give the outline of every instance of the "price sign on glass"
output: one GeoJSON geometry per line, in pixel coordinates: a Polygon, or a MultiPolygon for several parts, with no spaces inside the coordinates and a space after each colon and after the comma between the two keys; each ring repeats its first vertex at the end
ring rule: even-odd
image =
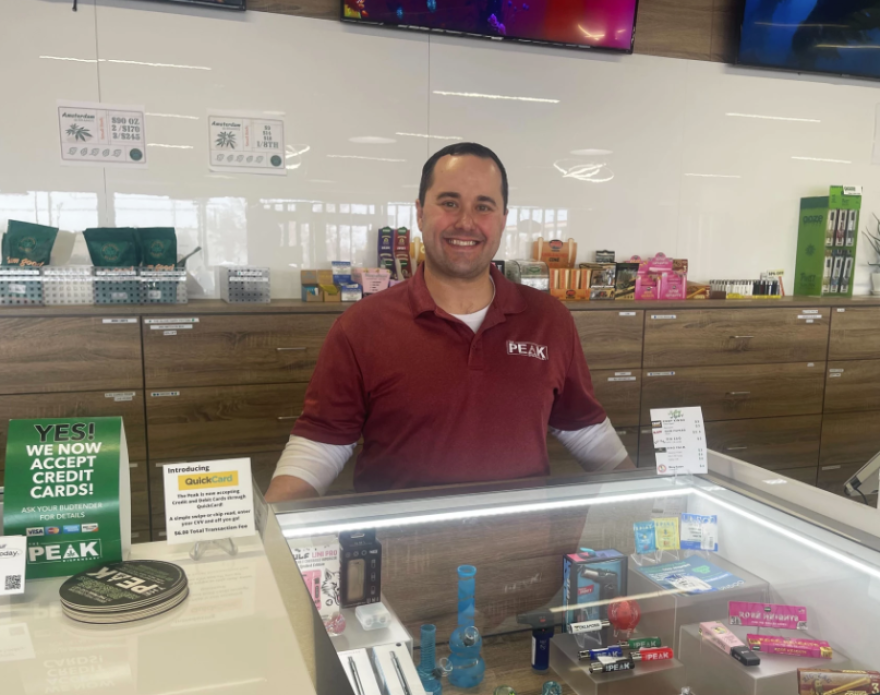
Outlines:
{"type": "Polygon", "coordinates": [[[706,434],[700,407],[666,409],[651,409],[652,431],[655,451],[657,471],[658,475],[697,474],[708,472],[706,434]]]}

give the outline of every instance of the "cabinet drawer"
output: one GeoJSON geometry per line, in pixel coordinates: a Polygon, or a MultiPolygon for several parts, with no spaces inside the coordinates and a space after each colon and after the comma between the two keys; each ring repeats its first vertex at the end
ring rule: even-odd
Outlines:
{"type": "Polygon", "coordinates": [[[174,335],[165,335],[167,324],[150,322],[161,321],[162,317],[146,317],[143,328],[145,381],[147,388],[219,385],[224,384],[253,384],[295,382],[309,382],[321,347],[337,314],[312,315],[213,315],[193,317],[195,322],[180,325],[174,335]]]}
{"type": "MultiPolygon", "coordinates": [[[[152,500],[152,506],[150,512],[154,528],[165,529],[164,474],[163,467],[167,465],[180,464],[180,459],[150,463],[149,470],[149,488],[152,500]]],[[[261,491],[265,494],[279,459],[282,453],[281,449],[275,451],[254,453],[243,456],[241,458],[250,458],[253,480],[261,491]]],[[[201,456],[188,458],[185,461],[189,463],[207,460],[213,460],[218,457],[209,457],[201,456]]]]}
{"type": "Polygon", "coordinates": [[[880,409],[880,360],[856,360],[858,361],[828,362],[824,412],[829,413],[880,409]]]}
{"type": "Polygon", "coordinates": [[[639,424],[639,408],[641,396],[641,370],[621,371],[604,370],[590,372],[596,397],[605,410],[614,427],[636,426],[639,424]]]}
{"type": "Polygon", "coordinates": [[[815,473],[819,458],[821,423],[821,415],[814,416],[784,417],[710,422],[706,424],[707,442],[710,449],[767,469],[782,470],[812,466],[815,473]]]}
{"type": "Polygon", "coordinates": [[[185,388],[165,391],[148,390],[146,399],[150,457],[154,460],[193,457],[193,456],[222,458],[284,448],[294,422],[302,411],[306,384],[301,384],[185,388]]]}
{"type": "Polygon", "coordinates": [[[853,308],[847,307],[832,310],[831,327],[829,345],[829,360],[845,360],[872,359],[880,355],[880,307],[871,307],[853,308]]]}
{"type": "Polygon", "coordinates": [[[143,461],[147,459],[144,417],[144,403],[142,390],[107,392],[85,392],[0,396],[0,484],[2,484],[2,471],[5,467],[5,457],[9,419],[65,418],[70,417],[97,417],[120,416],[123,420],[130,460],[143,461]]]}
{"type": "MultiPolygon", "coordinates": [[[[855,497],[849,497],[844,490],[844,486],[851,476],[858,472],[867,460],[861,464],[841,465],[836,464],[824,466],[820,466],[818,473],[818,479],[817,486],[822,489],[837,495],[844,496],[857,502],[863,505],[864,501],[857,493],[855,497]]],[[[873,508],[877,508],[877,494],[867,496],[868,502],[873,508]]]]}
{"type": "Polygon", "coordinates": [[[824,361],[827,353],[830,308],[812,309],[769,308],[765,309],[725,309],[646,312],[645,328],[644,367],[702,366],[788,362],[824,361]]]}
{"type": "Polygon", "coordinates": [[[702,406],[704,421],[760,418],[787,415],[821,414],[824,386],[824,362],[720,367],[678,368],[673,370],[652,372],[644,369],[641,424],[650,423],[650,409],[655,408],[702,406]]]}
{"type": "MultiPolygon", "coordinates": [[[[550,476],[555,477],[561,477],[583,475],[585,471],[577,461],[553,435],[548,435],[547,444],[550,467],[550,476]]],[[[633,462],[638,461],[639,440],[637,427],[630,428],[617,428],[616,430],[630,457],[633,462]]]]}
{"type": "Polygon", "coordinates": [[[58,317],[54,318],[0,318],[0,394],[39,393],[69,391],[134,389],[143,387],[141,358],[140,329],[137,318],[58,317]],[[120,321],[130,320],[134,323],[104,323],[105,320],[120,321]]]}
{"type": "Polygon", "coordinates": [[[644,317],[644,311],[602,311],[576,311],[572,313],[589,367],[594,369],[637,368],[641,367],[644,317]]]}
{"type": "Polygon", "coordinates": [[[149,528],[151,513],[149,495],[149,486],[147,468],[147,463],[142,462],[133,462],[129,464],[131,498],[131,530],[149,528]]]}
{"type": "Polygon", "coordinates": [[[835,465],[860,467],[867,463],[880,449],[880,410],[874,411],[833,414],[826,414],[823,418],[819,466],[823,467],[835,465]]]}

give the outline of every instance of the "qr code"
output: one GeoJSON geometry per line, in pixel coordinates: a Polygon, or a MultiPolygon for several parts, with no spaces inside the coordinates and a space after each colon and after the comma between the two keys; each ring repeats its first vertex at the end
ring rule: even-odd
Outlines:
{"type": "Polygon", "coordinates": [[[5,590],[8,591],[20,590],[22,587],[22,575],[6,575],[5,578],[5,590]]]}

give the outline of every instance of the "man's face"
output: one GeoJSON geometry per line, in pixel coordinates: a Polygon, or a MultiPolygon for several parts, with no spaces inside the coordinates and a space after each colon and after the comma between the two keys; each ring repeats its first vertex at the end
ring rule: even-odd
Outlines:
{"type": "Polygon", "coordinates": [[[503,201],[501,173],[493,161],[471,155],[442,157],[435,165],[432,186],[426,191],[424,207],[417,201],[418,224],[423,236],[427,266],[432,272],[449,278],[472,279],[486,272],[499,247],[507,216],[503,201]]]}

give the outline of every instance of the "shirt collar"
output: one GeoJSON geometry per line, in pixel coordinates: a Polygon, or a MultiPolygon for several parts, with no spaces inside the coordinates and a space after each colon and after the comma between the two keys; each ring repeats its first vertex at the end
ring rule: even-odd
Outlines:
{"type": "MultiPolygon", "coordinates": [[[[500,313],[506,315],[520,313],[526,310],[526,303],[514,283],[508,280],[493,264],[490,268],[490,274],[495,286],[495,295],[490,307],[490,312],[497,309],[500,313]]],[[[426,312],[436,312],[438,308],[427,287],[424,276],[424,262],[408,283],[410,300],[414,318],[426,312]]]]}

